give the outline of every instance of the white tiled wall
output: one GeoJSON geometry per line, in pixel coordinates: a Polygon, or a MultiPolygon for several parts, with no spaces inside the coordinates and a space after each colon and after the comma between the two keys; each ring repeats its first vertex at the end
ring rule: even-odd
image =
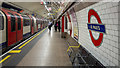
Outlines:
{"type": "MultiPolygon", "coordinates": [[[[119,62],[118,59],[118,52],[119,54],[118,49],[119,51],[118,46],[118,14],[120,11],[118,13],[118,6],[119,6],[118,2],[100,2],[98,3],[97,3],[81,10],[77,12],[76,12],[78,24],[79,26],[79,43],[84,47],[98,59],[103,65],[108,66],[118,66],[118,62],[119,62]],[[91,40],[90,36],[89,35],[88,26],[87,28],[88,18],[88,12],[90,8],[91,10],[91,8],[95,10],[99,15],[101,19],[103,24],[105,24],[106,30],[106,34],[104,34],[103,41],[100,47],[96,48],[98,47],[95,47],[91,40]]],[[[92,32],[94,37],[94,38],[98,38],[99,34],[98,36],[97,32],[92,32]]],[[[92,17],[91,20],[92,23],[98,23],[94,17],[92,17]]]]}

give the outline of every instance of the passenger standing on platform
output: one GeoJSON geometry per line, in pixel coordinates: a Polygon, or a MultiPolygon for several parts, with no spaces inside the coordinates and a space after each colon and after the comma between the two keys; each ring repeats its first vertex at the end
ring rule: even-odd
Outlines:
{"type": "Polygon", "coordinates": [[[59,33],[61,28],[60,25],[60,21],[58,21],[58,27],[59,33]]]}
{"type": "Polygon", "coordinates": [[[51,31],[51,29],[52,25],[53,25],[51,21],[49,21],[48,26],[49,31],[51,31]]]}
{"type": "Polygon", "coordinates": [[[56,32],[57,30],[57,21],[54,25],[55,29],[56,32]]]}

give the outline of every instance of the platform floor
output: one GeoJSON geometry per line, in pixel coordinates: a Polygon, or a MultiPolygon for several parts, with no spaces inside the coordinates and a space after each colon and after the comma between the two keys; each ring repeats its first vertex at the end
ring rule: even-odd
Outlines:
{"type": "Polygon", "coordinates": [[[5,61],[7,61],[6,65],[11,66],[11,65],[22,66],[72,66],[72,65],[68,56],[67,51],[67,44],[65,40],[66,39],[61,38],[60,32],[54,32],[54,28],[53,27],[50,33],[48,29],[47,29],[41,34],[38,36],[25,46],[21,52],[22,53],[16,54],[13,56],[12,55],[12,59],[8,60],[5,61]],[[29,52],[24,52],[27,51],[29,52]],[[15,62],[17,63],[12,63],[15,62]]]}

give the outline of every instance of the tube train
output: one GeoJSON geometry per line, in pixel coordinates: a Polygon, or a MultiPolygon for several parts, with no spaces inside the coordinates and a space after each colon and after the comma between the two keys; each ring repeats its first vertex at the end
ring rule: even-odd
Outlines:
{"type": "Polygon", "coordinates": [[[14,11],[8,10],[9,9],[0,8],[0,40],[1,38],[0,45],[0,51],[4,52],[5,51],[11,47],[15,46],[15,44],[16,44],[23,40],[24,39],[28,38],[29,37],[35,33],[46,27],[47,27],[48,22],[47,20],[43,20],[39,18],[33,17],[35,16],[27,15],[22,15],[14,11]]]}

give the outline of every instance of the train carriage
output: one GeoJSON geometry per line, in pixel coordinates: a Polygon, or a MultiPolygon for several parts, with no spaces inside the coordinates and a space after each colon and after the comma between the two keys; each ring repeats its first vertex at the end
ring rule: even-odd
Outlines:
{"type": "Polygon", "coordinates": [[[28,38],[28,37],[37,32],[39,31],[37,30],[44,27],[43,22],[44,21],[42,21],[38,18],[33,17],[35,16],[26,15],[22,15],[14,11],[8,10],[9,9],[0,8],[0,39],[1,37],[0,42],[0,51],[4,51],[3,52],[12,47],[16,45],[15,44],[19,43],[20,41],[21,43],[21,40],[28,38]]]}
{"type": "MultiPolygon", "coordinates": [[[[8,46],[10,46],[15,43],[21,40],[22,40],[23,36],[23,21],[21,20],[23,20],[21,15],[13,11],[7,10],[2,8],[1,10],[5,13],[2,15],[6,15],[5,16],[4,20],[6,20],[6,31],[5,29],[6,33],[5,32],[6,35],[6,41],[8,46]]],[[[5,23],[5,22],[4,21],[4,23],[5,23]]],[[[4,33],[4,32],[3,31],[3,33],[4,33]]],[[[4,36],[4,38],[5,38],[5,37],[4,36]]]]}
{"type": "Polygon", "coordinates": [[[37,30],[40,31],[41,30],[40,25],[41,27],[41,21],[38,17],[36,21],[37,23],[37,30]]]}
{"type": "Polygon", "coordinates": [[[34,29],[34,33],[37,32],[37,26],[36,19],[33,15],[32,17],[34,22],[34,27],[33,25],[34,29]]]}
{"type": "Polygon", "coordinates": [[[0,10],[0,39],[1,37],[0,42],[0,50],[3,50],[1,49],[6,47],[6,18],[3,12],[0,10]]]}
{"type": "Polygon", "coordinates": [[[31,27],[30,24],[31,26],[31,21],[29,17],[27,15],[23,15],[23,37],[24,39],[30,36],[31,34],[31,27]]]}

